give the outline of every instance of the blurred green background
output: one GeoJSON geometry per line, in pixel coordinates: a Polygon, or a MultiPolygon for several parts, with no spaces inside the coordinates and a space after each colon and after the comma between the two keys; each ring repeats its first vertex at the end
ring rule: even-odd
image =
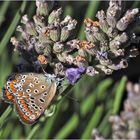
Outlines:
{"type": "MultiPolygon", "coordinates": [[[[31,126],[29,125],[24,125],[21,123],[9,104],[5,103],[0,99],[0,138],[3,139],[11,138],[12,139],[21,139],[40,138],[44,139],[51,138],[58,138],[62,139],[67,138],[76,138],[85,139],[91,138],[91,132],[93,128],[97,128],[102,135],[106,138],[111,138],[111,130],[110,126],[108,122],[108,117],[112,114],[119,114],[122,109],[123,102],[126,96],[125,86],[126,80],[137,81],[140,76],[140,72],[139,61],[140,57],[138,56],[137,58],[133,58],[129,63],[129,67],[126,69],[114,72],[113,75],[103,77],[101,76],[91,77],[83,76],[81,80],[73,87],[69,94],[60,101],[57,106],[57,110],[55,114],[49,118],[48,118],[42,123],[37,123],[31,126]]],[[[19,59],[17,54],[13,53],[13,47],[11,43],[9,43],[11,36],[15,35],[15,29],[20,21],[21,17],[24,13],[28,14],[30,18],[35,14],[35,1],[0,1],[0,98],[2,94],[2,87],[7,77],[13,70],[14,65],[17,64],[19,59]]],[[[97,1],[61,1],[55,6],[62,7],[64,11],[64,15],[70,15],[78,21],[77,30],[75,34],[77,36],[81,39],[84,39],[83,24],[84,17],[89,18],[96,20],[95,15],[97,11],[102,9],[106,10],[108,6],[109,1],[97,1]]],[[[136,7],[140,7],[140,1],[126,1],[126,7],[127,9],[136,7]]],[[[139,34],[140,30],[137,30],[137,34],[139,34]]]]}

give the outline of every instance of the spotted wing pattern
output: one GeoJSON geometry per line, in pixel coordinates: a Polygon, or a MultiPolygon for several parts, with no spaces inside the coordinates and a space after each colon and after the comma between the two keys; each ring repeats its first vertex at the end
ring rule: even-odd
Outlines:
{"type": "Polygon", "coordinates": [[[51,81],[48,77],[42,74],[32,73],[23,73],[21,74],[15,74],[10,77],[4,86],[3,95],[4,100],[10,103],[13,103],[16,111],[20,119],[23,123],[31,124],[35,122],[44,112],[46,109],[50,104],[56,93],[57,86],[55,81],[51,81]]]}

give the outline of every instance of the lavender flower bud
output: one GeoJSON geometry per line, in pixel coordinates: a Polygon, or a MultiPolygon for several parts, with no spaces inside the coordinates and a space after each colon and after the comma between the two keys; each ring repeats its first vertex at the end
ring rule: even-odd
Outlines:
{"type": "Polygon", "coordinates": [[[125,60],[121,60],[118,66],[119,67],[121,68],[119,69],[123,68],[127,68],[128,66],[128,62],[125,60]]]}
{"type": "Polygon", "coordinates": [[[128,36],[124,31],[123,33],[115,37],[110,43],[110,45],[109,45],[111,50],[115,49],[116,50],[120,49],[120,48],[122,45],[123,44],[124,46],[124,42],[125,44],[128,40],[128,36]]]}
{"type": "Polygon", "coordinates": [[[14,37],[12,37],[10,41],[16,48],[19,44],[19,41],[14,37]]]}
{"type": "MultiPolygon", "coordinates": [[[[34,15],[33,17],[34,23],[38,26],[44,27],[45,26],[44,17],[38,15],[34,15]]],[[[37,30],[38,30],[38,29],[37,28],[37,30]]]]}
{"type": "Polygon", "coordinates": [[[37,32],[36,32],[34,24],[32,22],[28,22],[26,25],[26,30],[29,35],[31,35],[36,36],[37,34],[37,32]]]}
{"type": "Polygon", "coordinates": [[[139,43],[140,41],[140,37],[138,35],[137,37],[135,33],[131,33],[133,34],[130,36],[132,44],[133,43],[139,43]]]}
{"type": "Polygon", "coordinates": [[[99,133],[96,129],[93,129],[92,131],[92,135],[93,139],[98,140],[105,140],[99,133]]]}
{"type": "Polygon", "coordinates": [[[118,34],[118,30],[115,28],[109,27],[109,28],[106,33],[107,33],[108,36],[113,38],[117,36],[118,34]]]}
{"type": "Polygon", "coordinates": [[[38,43],[38,44],[35,45],[35,49],[38,54],[43,54],[45,46],[43,46],[43,45],[38,43]]]}
{"type": "Polygon", "coordinates": [[[113,1],[115,0],[111,0],[109,4],[109,8],[107,10],[107,14],[106,12],[107,16],[107,21],[110,26],[114,28],[116,24],[118,18],[119,19],[120,18],[123,8],[123,2],[122,2],[119,0],[113,1]]]}
{"type": "Polygon", "coordinates": [[[60,19],[60,17],[62,13],[62,8],[60,8],[56,10],[53,10],[50,14],[48,18],[48,23],[51,24],[55,22],[58,22],[60,19]]]}
{"type": "Polygon", "coordinates": [[[92,37],[99,41],[103,42],[107,42],[106,37],[106,35],[101,31],[99,27],[92,27],[91,29],[93,33],[92,35],[95,37],[92,37]]]}
{"type": "Polygon", "coordinates": [[[87,40],[91,42],[96,44],[97,41],[98,43],[98,41],[93,34],[93,30],[92,32],[89,28],[86,28],[85,32],[87,40]]]}
{"type": "Polygon", "coordinates": [[[28,16],[27,15],[23,15],[25,16],[22,16],[21,23],[26,24],[29,22],[28,16]]]}
{"type": "Polygon", "coordinates": [[[127,52],[129,57],[137,57],[135,56],[139,55],[139,52],[137,48],[134,47],[127,52]]]}
{"type": "Polygon", "coordinates": [[[63,53],[59,53],[56,55],[58,60],[61,62],[66,63],[66,60],[67,54],[63,53]]]}
{"type": "Polygon", "coordinates": [[[51,29],[50,30],[50,38],[55,42],[59,40],[60,38],[60,27],[58,26],[56,26],[51,29]]]}
{"type": "Polygon", "coordinates": [[[49,12],[53,5],[53,1],[40,0],[36,0],[37,12],[36,10],[37,15],[46,16],[50,13],[49,12]]]}
{"type": "Polygon", "coordinates": [[[56,63],[55,66],[55,70],[54,70],[56,75],[62,75],[60,76],[64,75],[63,76],[65,75],[64,66],[63,67],[62,63],[56,63]]]}
{"type": "Polygon", "coordinates": [[[71,55],[67,55],[65,58],[66,62],[71,65],[71,63],[72,65],[74,61],[74,57],[71,55]]]}
{"type": "Polygon", "coordinates": [[[86,70],[86,74],[90,76],[95,76],[95,75],[100,73],[96,70],[94,70],[96,69],[91,66],[88,66],[86,70]]]}
{"type": "Polygon", "coordinates": [[[66,27],[67,27],[69,31],[73,30],[76,26],[77,25],[77,21],[76,20],[72,20],[72,18],[67,25],[66,27]]]}
{"type": "Polygon", "coordinates": [[[63,27],[61,31],[61,35],[60,40],[63,42],[67,40],[68,39],[70,35],[70,30],[69,32],[68,27],[64,26],[66,27],[63,27]]]}
{"type": "Polygon", "coordinates": [[[52,46],[49,44],[44,44],[45,47],[43,51],[44,56],[48,56],[51,55],[52,51],[52,46]]]}
{"type": "Polygon", "coordinates": [[[70,17],[69,15],[65,17],[63,21],[61,21],[61,25],[64,26],[68,25],[68,23],[72,20],[71,15],[70,17]]]}
{"type": "Polygon", "coordinates": [[[113,70],[112,70],[108,68],[106,67],[108,66],[104,66],[99,64],[97,65],[96,66],[97,70],[100,71],[101,71],[108,75],[112,74],[113,70]]]}
{"type": "Polygon", "coordinates": [[[136,9],[128,10],[124,16],[118,21],[116,27],[119,29],[117,30],[123,31],[127,28],[130,23],[134,20],[135,16],[139,13],[139,9],[138,8],[134,8],[136,9]]]}
{"type": "Polygon", "coordinates": [[[109,28],[109,26],[106,20],[106,18],[105,14],[103,10],[99,11],[98,11],[96,15],[96,16],[99,20],[100,27],[106,34],[109,28]]]}
{"type": "Polygon", "coordinates": [[[64,45],[60,42],[56,42],[53,47],[53,51],[56,53],[61,53],[64,49],[64,45]]]}

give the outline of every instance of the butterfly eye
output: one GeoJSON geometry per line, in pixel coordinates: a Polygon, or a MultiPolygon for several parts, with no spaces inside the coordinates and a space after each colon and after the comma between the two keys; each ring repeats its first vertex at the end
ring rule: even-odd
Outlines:
{"type": "Polygon", "coordinates": [[[34,93],[38,93],[39,92],[36,88],[34,91],[34,93]]]}
{"type": "Polygon", "coordinates": [[[35,76],[34,81],[37,81],[38,79],[38,77],[36,77],[35,76]]]}
{"type": "Polygon", "coordinates": [[[34,87],[34,84],[30,83],[29,86],[30,87],[34,87]]]}
{"type": "Polygon", "coordinates": [[[34,109],[37,110],[39,108],[36,106],[34,106],[34,109]]]}
{"type": "Polygon", "coordinates": [[[48,94],[48,92],[46,92],[42,95],[45,96],[49,95],[48,94]]]}
{"type": "Polygon", "coordinates": [[[43,109],[40,105],[39,109],[42,110],[43,109]]]}
{"type": "Polygon", "coordinates": [[[16,91],[22,91],[24,89],[20,88],[16,91]]]}
{"type": "Polygon", "coordinates": [[[30,89],[26,89],[26,92],[29,93],[32,91],[30,89]]]}
{"type": "Polygon", "coordinates": [[[40,82],[37,80],[36,79],[35,84],[38,84],[40,82]]]}
{"type": "Polygon", "coordinates": [[[20,105],[20,108],[23,109],[23,105],[20,105]]]}
{"type": "Polygon", "coordinates": [[[27,111],[23,108],[22,111],[25,112],[27,111]]]}
{"type": "Polygon", "coordinates": [[[29,118],[32,120],[36,119],[35,118],[35,115],[31,115],[29,118]]]}
{"type": "Polygon", "coordinates": [[[33,100],[30,101],[32,104],[35,103],[33,100]]]}
{"type": "Polygon", "coordinates": [[[28,112],[26,112],[25,115],[30,116],[30,113],[28,112]]]}
{"type": "Polygon", "coordinates": [[[30,76],[33,76],[33,73],[29,73],[30,76]]]}
{"type": "Polygon", "coordinates": [[[26,79],[21,79],[21,83],[22,81],[24,84],[25,80],[26,79]]]}
{"type": "Polygon", "coordinates": [[[25,79],[27,76],[26,75],[22,75],[22,79],[25,79]]]}
{"type": "Polygon", "coordinates": [[[41,85],[41,88],[44,89],[46,87],[43,85],[41,85]]]}
{"type": "Polygon", "coordinates": [[[38,100],[42,103],[44,103],[46,101],[42,98],[41,98],[38,100]]]}
{"type": "Polygon", "coordinates": [[[7,82],[6,85],[9,86],[10,86],[10,82],[7,82]]]}
{"type": "Polygon", "coordinates": [[[34,100],[35,98],[34,97],[30,97],[30,100],[34,100]]]}
{"type": "Polygon", "coordinates": [[[10,89],[10,86],[7,86],[7,89],[10,89]]]}
{"type": "Polygon", "coordinates": [[[8,92],[12,93],[12,90],[10,89],[8,89],[8,92]]]}

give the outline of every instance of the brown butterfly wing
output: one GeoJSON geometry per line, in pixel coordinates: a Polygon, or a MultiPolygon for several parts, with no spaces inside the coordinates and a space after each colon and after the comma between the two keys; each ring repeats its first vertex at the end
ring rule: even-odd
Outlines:
{"type": "Polygon", "coordinates": [[[51,85],[48,91],[41,93],[41,95],[31,96],[29,100],[24,101],[22,104],[22,106],[17,103],[20,100],[17,100],[15,106],[16,104],[15,108],[17,113],[18,113],[19,117],[22,122],[30,124],[35,123],[37,119],[41,116],[50,104],[54,97],[56,92],[56,88],[57,88],[55,83],[51,83],[53,84],[51,85]],[[23,106],[24,108],[21,107],[23,106]],[[28,101],[30,102],[27,102],[28,101]]]}
{"type": "MultiPolygon", "coordinates": [[[[10,81],[10,84],[13,86],[11,94],[13,97],[12,101],[11,99],[10,101],[14,103],[15,109],[19,116],[21,121],[25,123],[31,124],[35,122],[46,109],[51,102],[54,97],[56,92],[57,86],[55,82],[51,82],[48,78],[42,74],[28,73],[22,73],[24,74],[19,74],[15,75],[15,78],[10,81]]],[[[6,89],[5,97],[4,97],[7,101],[7,93],[8,89],[6,89]]]]}

